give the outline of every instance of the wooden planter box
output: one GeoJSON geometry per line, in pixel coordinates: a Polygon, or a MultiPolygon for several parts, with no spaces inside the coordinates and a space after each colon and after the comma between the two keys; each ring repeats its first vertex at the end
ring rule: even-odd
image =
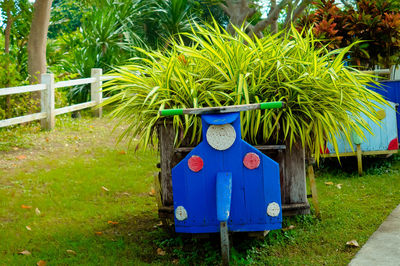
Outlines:
{"type": "MultiPolygon", "coordinates": [[[[288,216],[310,213],[310,206],[307,200],[306,185],[305,162],[305,154],[304,149],[299,146],[293,146],[291,152],[286,147],[286,145],[260,145],[255,147],[274,160],[279,163],[283,215],[288,216]]],[[[157,130],[159,141],[160,162],[159,166],[160,170],[159,175],[159,179],[161,190],[161,198],[162,206],[159,206],[159,217],[163,219],[174,219],[173,206],[172,178],[171,173],[172,168],[180,162],[194,147],[184,147],[174,148],[174,142],[175,132],[171,120],[160,122],[157,126],[157,130]]]]}

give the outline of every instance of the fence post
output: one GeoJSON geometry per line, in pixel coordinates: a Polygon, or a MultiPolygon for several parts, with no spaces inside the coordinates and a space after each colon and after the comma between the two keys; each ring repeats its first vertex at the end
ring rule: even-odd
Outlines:
{"type": "Polygon", "coordinates": [[[55,125],[55,97],[54,95],[55,89],[54,74],[42,74],[41,77],[41,83],[46,85],[46,89],[41,92],[41,112],[43,112],[47,113],[47,117],[41,120],[41,126],[42,130],[50,130],[54,129],[55,125]]]}
{"type": "Polygon", "coordinates": [[[102,114],[102,107],[99,107],[98,105],[102,103],[102,93],[101,86],[102,88],[102,83],[100,79],[102,75],[102,69],[100,68],[92,68],[91,71],[91,77],[96,79],[97,80],[92,83],[91,84],[91,101],[95,101],[97,106],[94,107],[93,114],[93,116],[101,118],[102,114]]]}
{"type": "Polygon", "coordinates": [[[398,65],[394,65],[389,69],[391,70],[390,79],[391,80],[400,80],[400,66],[398,65]]]}

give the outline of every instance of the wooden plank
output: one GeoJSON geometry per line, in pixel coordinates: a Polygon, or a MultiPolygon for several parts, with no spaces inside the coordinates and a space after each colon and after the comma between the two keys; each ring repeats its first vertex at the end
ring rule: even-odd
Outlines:
{"type": "Polygon", "coordinates": [[[384,155],[397,154],[398,152],[398,150],[385,150],[381,151],[364,151],[363,150],[362,155],[384,155]]]}
{"type": "MultiPolygon", "coordinates": [[[[309,212],[310,207],[307,201],[306,203],[288,204],[282,204],[282,212],[284,216],[291,216],[296,215],[302,212],[309,212]]],[[[163,206],[159,207],[158,212],[159,217],[165,219],[169,219],[174,220],[174,209],[173,205],[168,205],[170,206],[163,206]]]]}
{"type": "Polygon", "coordinates": [[[96,102],[92,101],[88,102],[87,102],[74,105],[61,108],[57,109],[55,109],[55,115],[58,115],[71,112],[80,110],[91,107],[96,106],[96,102]]]}
{"type": "Polygon", "coordinates": [[[280,108],[284,107],[285,103],[281,102],[267,102],[263,103],[250,104],[240,105],[229,106],[211,107],[198,108],[178,109],[168,109],[159,111],[159,115],[164,116],[177,115],[188,114],[198,115],[205,114],[216,114],[236,112],[247,111],[251,110],[264,109],[280,108]]]}
{"type": "Polygon", "coordinates": [[[362,155],[361,144],[357,144],[356,146],[357,150],[356,151],[357,157],[358,173],[361,177],[362,173],[362,155]]]}
{"type": "MultiPolygon", "coordinates": [[[[101,79],[102,73],[102,69],[100,68],[94,68],[92,69],[91,70],[91,77],[96,79],[95,80],[91,85],[91,101],[94,101],[98,106],[102,101],[102,89],[101,91],[102,83],[101,79]]],[[[93,116],[95,117],[99,117],[99,119],[102,115],[102,107],[95,107],[93,111],[93,116]]]]}
{"type": "MultiPolygon", "coordinates": [[[[339,157],[344,157],[355,156],[357,155],[356,152],[349,152],[347,153],[339,153],[339,157]]],[[[336,153],[331,153],[333,154],[321,154],[320,156],[324,158],[329,158],[338,157],[336,153]]]]}
{"type": "Polygon", "coordinates": [[[309,206],[308,202],[303,202],[305,203],[298,203],[286,204],[282,204],[282,210],[284,215],[289,212],[303,209],[305,210],[309,210],[310,206],[309,206]]]}
{"type": "Polygon", "coordinates": [[[54,74],[42,74],[41,77],[41,82],[45,85],[47,89],[41,92],[41,109],[42,113],[47,113],[47,117],[46,118],[41,120],[41,126],[42,130],[50,130],[54,129],[55,125],[55,91],[54,74]]]}
{"type": "Polygon", "coordinates": [[[309,164],[307,168],[308,176],[310,182],[310,186],[312,195],[312,200],[315,211],[316,216],[319,218],[321,218],[320,210],[319,205],[318,199],[317,190],[314,172],[313,165],[311,164],[309,164]]]}
{"type": "MultiPolygon", "coordinates": [[[[276,150],[284,150],[286,149],[286,145],[256,145],[258,146],[253,146],[257,149],[261,151],[276,150]]],[[[194,148],[195,147],[181,147],[177,148],[173,151],[180,153],[187,153],[191,152],[194,148]]]]}
{"type": "Polygon", "coordinates": [[[106,81],[111,80],[116,78],[120,78],[122,76],[114,76],[108,75],[104,75],[100,77],[100,81],[106,81]]]}
{"type": "MultiPolygon", "coordinates": [[[[292,145],[291,150],[286,150],[285,155],[285,173],[283,183],[281,184],[282,202],[283,205],[293,205],[299,204],[309,206],[302,209],[298,209],[295,214],[309,214],[310,212],[309,205],[307,200],[306,185],[305,153],[304,149],[299,142],[292,145]]],[[[285,145],[288,146],[289,142],[285,145]]]]}
{"type": "Polygon", "coordinates": [[[79,79],[64,81],[57,82],[55,85],[55,88],[59,88],[73,86],[88,84],[89,84],[96,81],[96,79],[94,78],[82,78],[84,79],[79,79]]]}
{"type": "Polygon", "coordinates": [[[0,96],[10,95],[24,93],[28,92],[32,92],[44,90],[46,89],[46,85],[42,84],[39,84],[35,85],[30,85],[26,86],[12,87],[0,89],[0,96]]]}
{"type": "Polygon", "coordinates": [[[375,75],[382,74],[389,74],[391,73],[390,69],[374,69],[376,70],[361,71],[362,73],[375,75]]]}
{"type": "Polygon", "coordinates": [[[399,65],[393,65],[391,69],[390,80],[400,80],[400,69],[399,65]]]}
{"type": "MultiPolygon", "coordinates": [[[[398,153],[398,150],[383,150],[379,151],[361,151],[361,155],[371,155],[369,156],[376,155],[387,155],[394,154],[398,153]]],[[[348,153],[339,153],[339,157],[346,157],[353,156],[357,156],[357,152],[350,152],[348,153]]],[[[338,156],[334,153],[332,154],[321,154],[321,157],[326,158],[331,158],[336,157],[338,156]]]]}
{"type": "Polygon", "coordinates": [[[172,177],[171,172],[173,167],[174,153],[174,146],[175,130],[174,132],[172,121],[168,120],[159,122],[157,126],[158,136],[159,140],[160,162],[161,169],[160,182],[162,190],[162,200],[163,206],[169,206],[173,205],[172,182],[172,177]]]}
{"type": "Polygon", "coordinates": [[[32,114],[24,116],[3,120],[0,121],[0,128],[18,124],[24,123],[41,119],[48,117],[46,113],[35,113],[37,114],[32,114]]]}
{"type": "Polygon", "coordinates": [[[220,222],[220,237],[221,249],[222,265],[225,266],[229,266],[230,254],[230,244],[228,228],[227,223],[225,220],[224,222],[220,222]]]}
{"type": "Polygon", "coordinates": [[[261,151],[276,150],[286,150],[286,145],[255,145],[257,146],[252,146],[261,151]]]}

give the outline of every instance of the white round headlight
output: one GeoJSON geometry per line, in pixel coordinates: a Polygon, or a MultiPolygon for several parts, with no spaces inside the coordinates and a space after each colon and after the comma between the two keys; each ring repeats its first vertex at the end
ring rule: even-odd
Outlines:
{"type": "Polygon", "coordinates": [[[212,147],[217,150],[225,150],[231,147],[235,141],[236,137],[236,133],[234,127],[230,124],[224,124],[222,125],[210,125],[208,129],[207,130],[206,137],[208,144],[212,147]]]}
{"type": "Polygon", "coordinates": [[[182,206],[178,206],[175,210],[175,216],[178,221],[182,221],[186,219],[187,219],[188,215],[186,209],[182,206]]]}
{"type": "Polygon", "coordinates": [[[267,208],[267,214],[272,217],[275,217],[279,215],[280,211],[280,207],[278,203],[274,202],[273,202],[269,204],[267,208]]]}

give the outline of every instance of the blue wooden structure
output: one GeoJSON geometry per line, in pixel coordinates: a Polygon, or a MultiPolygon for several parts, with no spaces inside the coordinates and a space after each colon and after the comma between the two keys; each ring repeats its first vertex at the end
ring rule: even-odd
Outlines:
{"type": "Polygon", "coordinates": [[[240,117],[239,113],[202,115],[203,131],[203,141],[182,160],[172,171],[172,177],[174,204],[175,211],[178,207],[184,208],[188,216],[181,220],[175,214],[175,232],[190,233],[220,232],[220,221],[227,221],[229,231],[261,231],[277,229],[281,228],[282,215],[281,211],[276,217],[267,215],[268,206],[274,203],[281,209],[279,165],[271,159],[241,139],[240,124],[240,117]],[[221,125],[231,123],[236,133],[236,139],[229,149],[221,151],[215,149],[207,142],[206,134],[210,125],[221,125]],[[254,152],[260,159],[260,166],[254,169],[248,169],[243,162],[245,155],[254,152]],[[189,170],[189,159],[196,155],[203,160],[204,166],[199,172],[189,170]]]}
{"type": "Polygon", "coordinates": [[[240,111],[259,109],[280,108],[284,104],[280,102],[249,105],[177,110],[164,110],[159,113],[163,115],[201,114],[202,122],[202,142],[172,169],[172,179],[175,226],[176,232],[185,233],[207,233],[220,232],[223,263],[228,265],[229,259],[229,231],[239,232],[262,231],[280,229],[282,221],[282,211],[280,185],[279,165],[274,161],[246,142],[241,137],[240,111]]]}
{"type": "MultiPolygon", "coordinates": [[[[387,100],[392,102],[397,105],[400,104],[400,80],[394,80],[392,81],[380,81],[382,88],[368,87],[370,89],[380,94],[387,100]]],[[[400,124],[397,124],[397,135],[399,135],[400,133],[400,124]]],[[[399,121],[400,119],[400,113],[396,113],[397,121],[399,121]]]]}
{"type": "MultiPolygon", "coordinates": [[[[396,104],[389,101],[389,106],[380,104],[375,102],[375,104],[381,108],[378,112],[380,119],[380,123],[377,124],[363,114],[363,117],[370,127],[372,134],[367,130],[363,129],[366,139],[364,140],[355,134],[352,134],[351,138],[353,150],[344,135],[337,136],[338,148],[339,156],[358,156],[358,168],[359,174],[362,174],[362,155],[369,155],[393,154],[398,152],[399,145],[398,142],[398,129],[396,108],[396,104]]],[[[327,147],[322,156],[325,157],[336,157],[336,151],[331,143],[327,143],[327,147]]]]}
{"type": "MultiPolygon", "coordinates": [[[[364,115],[363,117],[369,125],[373,134],[369,133],[365,128],[363,131],[366,137],[364,141],[357,136],[353,135],[352,137],[353,147],[360,143],[362,152],[365,152],[396,150],[398,149],[398,144],[397,123],[395,105],[393,102],[389,102],[390,106],[385,106],[378,104],[382,109],[380,112],[381,117],[381,121],[378,125],[364,115]]],[[[353,151],[350,146],[350,145],[344,136],[340,136],[338,139],[338,146],[340,154],[347,153],[352,153],[353,151]]],[[[330,153],[335,153],[334,146],[329,142],[327,146],[330,153]]]]}

